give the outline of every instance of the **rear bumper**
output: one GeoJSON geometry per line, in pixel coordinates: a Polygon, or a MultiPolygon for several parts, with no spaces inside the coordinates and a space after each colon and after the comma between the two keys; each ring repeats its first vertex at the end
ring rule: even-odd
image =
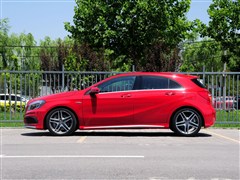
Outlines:
{"type": "Polygon", "coordinates": [[[204,127],[206,128],[214,125],[214,124],[216,120],[216,112],[214,108],[212,107],[210,107],[208,111],[207,109],[207,112],[204,113],[204,127]]]}

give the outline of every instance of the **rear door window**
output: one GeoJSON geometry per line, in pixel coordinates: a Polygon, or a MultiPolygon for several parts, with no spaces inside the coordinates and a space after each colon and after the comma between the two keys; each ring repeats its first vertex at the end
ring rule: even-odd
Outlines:
{"type": "Polygon", "coordinates": [[[183,87],[176,82],[170,79],[164,77],[156,76],[142,76],[140,89],[179,89],[183,87]]]}

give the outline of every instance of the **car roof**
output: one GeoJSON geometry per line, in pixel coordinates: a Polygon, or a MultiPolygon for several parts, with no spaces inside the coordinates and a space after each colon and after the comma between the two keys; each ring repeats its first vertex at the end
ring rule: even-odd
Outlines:
{"type": "Polygon", "coordinates": [[[161,76],[170,78],[175,77],[179,77],[191,79],[198,78],[197,76],[190,75],[177,73],[169,72],[131,72],[127,73],[124,73],[116,75],[119,76],[127,76],[131,75],[136,76],[146,75],[161,76]]]}
{"type": "Polygon", "coordinates": [[[19,94],[10,94],[6,93],[8,94],[0,94],[2,97],[2,95],[7,96],[17,96],[21,97],[21,95],[19,94]]]}

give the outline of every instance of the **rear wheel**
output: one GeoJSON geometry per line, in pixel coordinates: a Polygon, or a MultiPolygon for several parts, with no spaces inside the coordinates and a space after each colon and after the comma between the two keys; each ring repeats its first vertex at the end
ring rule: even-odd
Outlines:
{"type": "Polygon", "coordinates": [[[172,128],[174,132],[180,135],[187,136],[194,136],[198,133],[201,128],[202,124],[202,118],[198,112],[193,109],[189,108],[183,108],[185,109],[181,109],[174,114],[172,124],[172,128]]]}
{"type": "Polygon", "coordinates": [[[46,119],[47,123],[47,127],[49,131],[52,135],[56,135],[61,136],[70,135],[76,130],[77,122],[75,115],[69,110],[65,108],[59,108],[52,110],[48,115],[46,119]]]}

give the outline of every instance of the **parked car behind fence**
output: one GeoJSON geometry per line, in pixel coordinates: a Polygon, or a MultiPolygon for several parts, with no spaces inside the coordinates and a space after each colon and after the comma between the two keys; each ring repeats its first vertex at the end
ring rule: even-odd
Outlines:
{"type": "Polygon", "coordinates": [[[24,111],[24,109],[29,99],[26,97],[22,96],[18,94],[0,94],[0,108],[2,112],[7,112],[11,110],[12,111],[24,111]]]}
{"type": "Polygon", "coordinates": [[[213,99],[213,105],[215,109],[220,110],[232,110],[237,109],[237,102],[235,97],[233,96],[226,96],[224,101],[224,97],[222,95],[221,97],[217,97],[213,99]],[[225,107],[224,105],[225,103],[225,107]]]}

